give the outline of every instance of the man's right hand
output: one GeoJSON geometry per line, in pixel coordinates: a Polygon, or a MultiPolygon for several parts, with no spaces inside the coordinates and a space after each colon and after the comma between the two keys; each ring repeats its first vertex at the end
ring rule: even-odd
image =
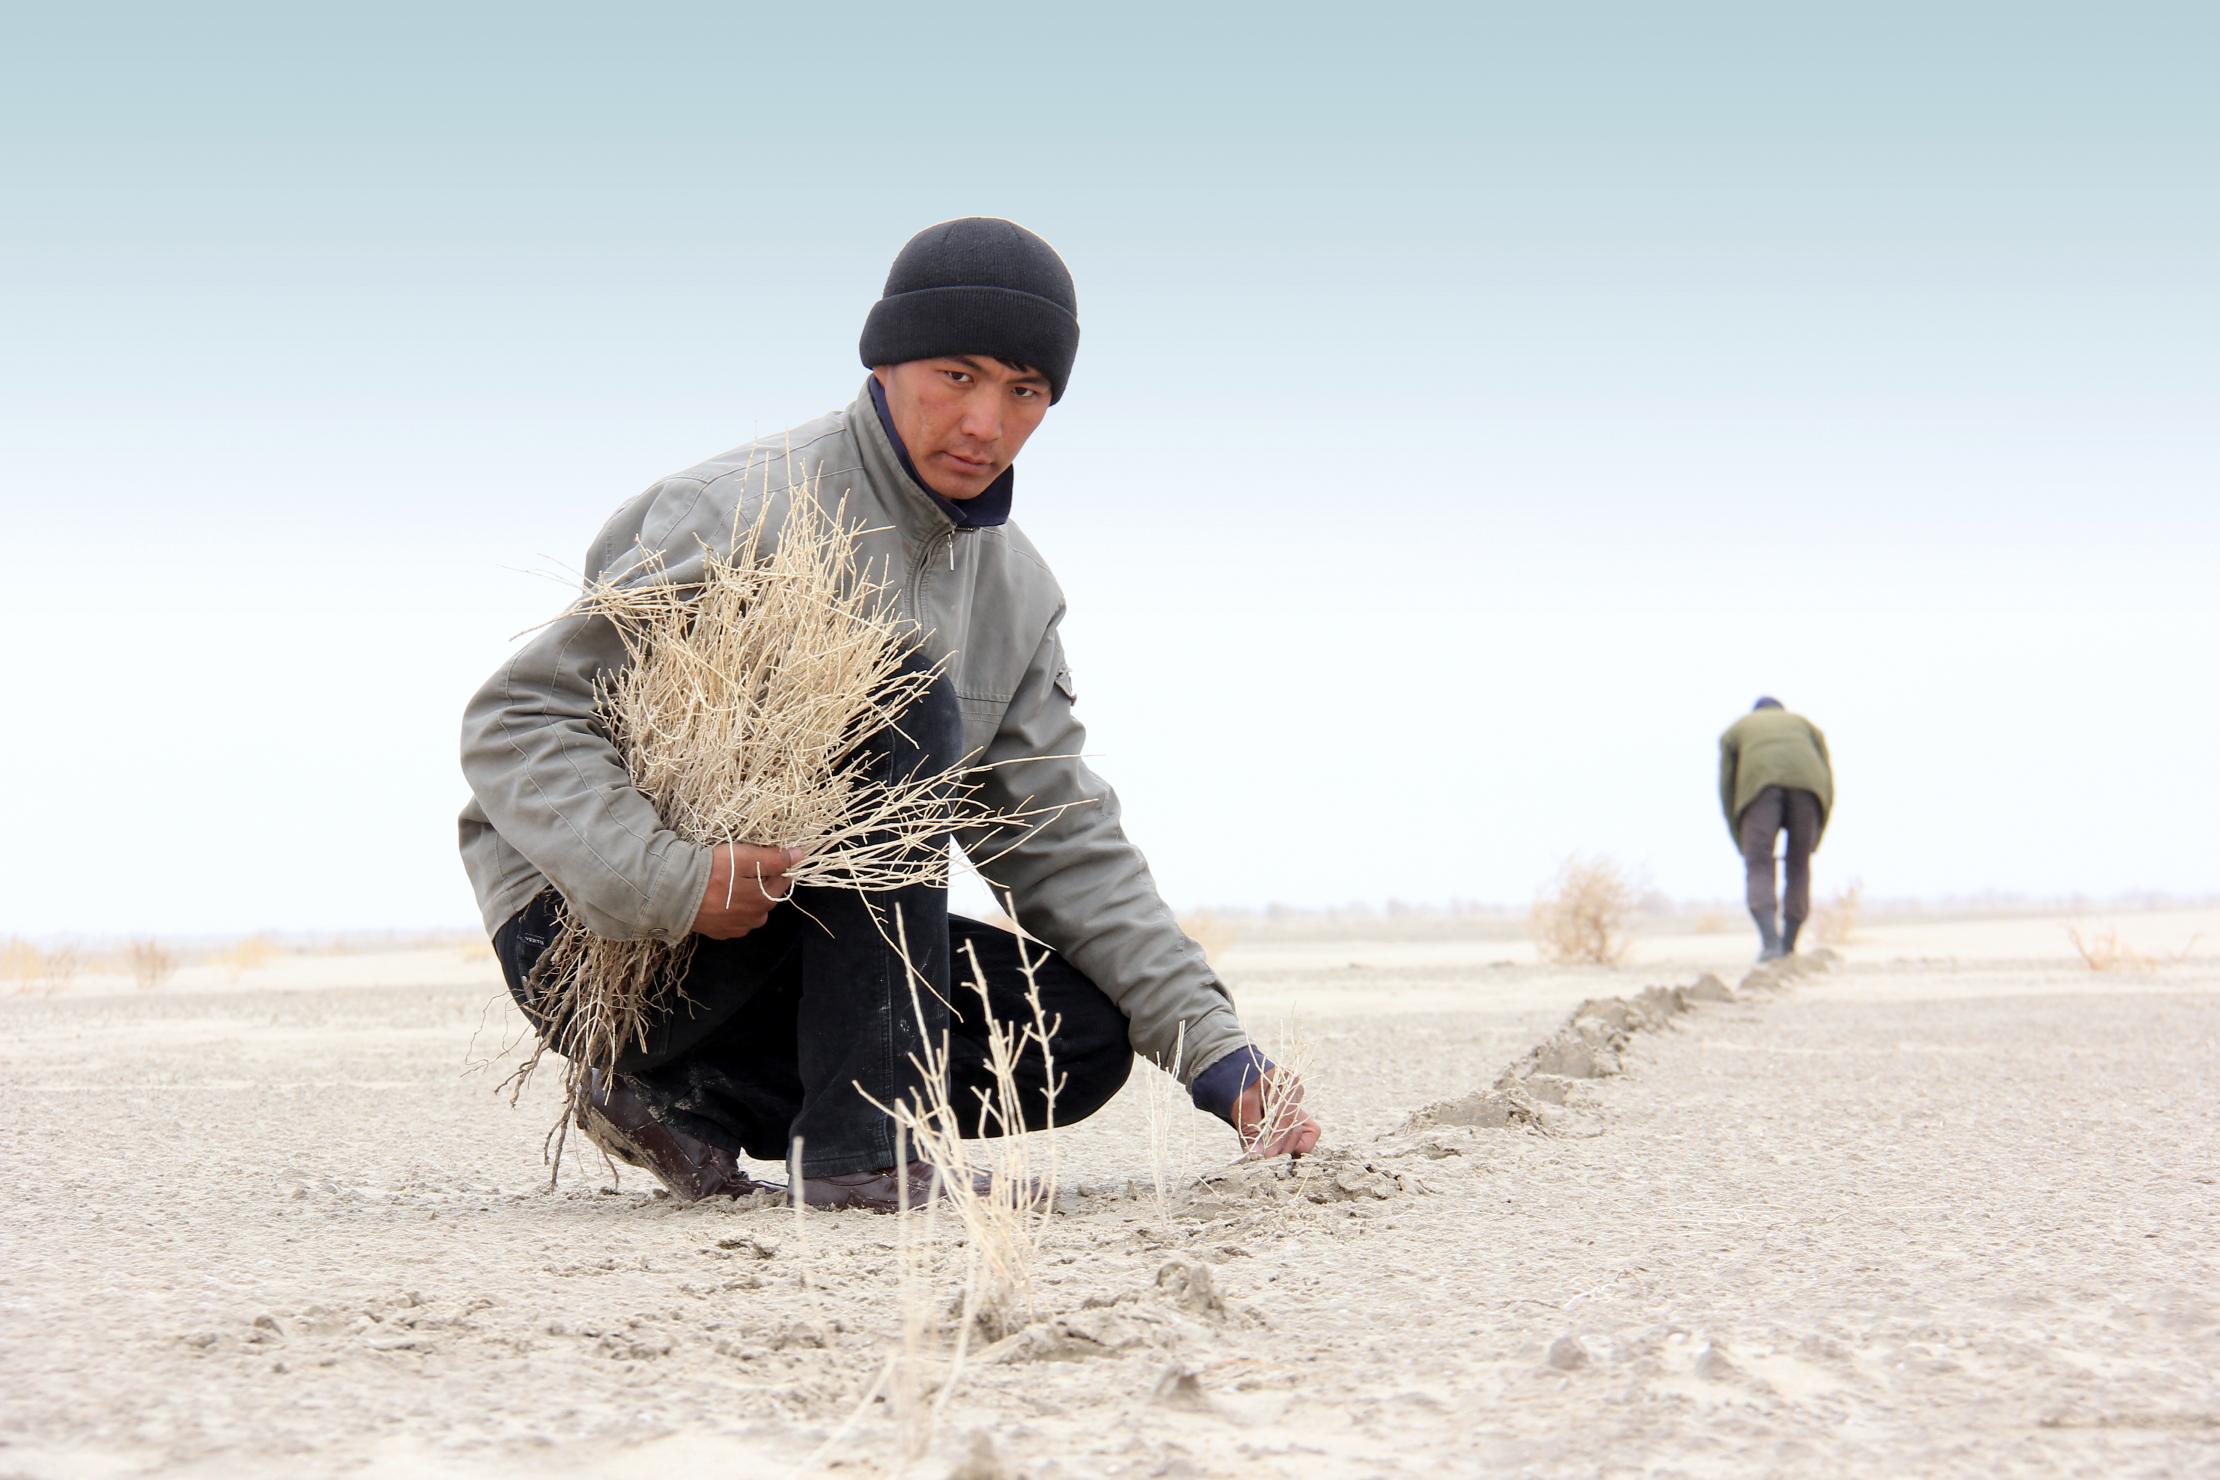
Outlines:
{"type": "Polygon", "coordinates": [[[1299,1157],[1313,1151],[1323,1131],[1303,1105],[1304,1089],[1299,1079],[1278,1066],[1265,1069],[1261,1078],[1245,1088],[1235,1103],[1231,1117],[1242,1142],[1246,1159],[1267,1159],[1284,1154],[1299,1157]]]}
{"type": "Polygon", "coordinates": [[[743,936],[764,924],[774,906],[792,891],[784,873],[806,857],[803,849],[727,844],[713,848],[710,875],[693,926],[694,933],[722,941],[743,936]]]}

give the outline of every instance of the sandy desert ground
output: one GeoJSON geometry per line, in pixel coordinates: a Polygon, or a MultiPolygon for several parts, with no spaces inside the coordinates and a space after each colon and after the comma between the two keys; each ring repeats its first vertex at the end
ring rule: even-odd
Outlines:
{"type": "MultiPolygon", "coordinates": [[[[1747,984],[1743,933],[1645,938],[1621,968],[1548,969],[1502,931],[1352,927],[1340,938],[1256,929],[1221,955],[1254,1028],[1307,1036],[1328,1146],[1301,1166],[1233,1166],[1230,1132],[1183,1107],[1172,1118],[1169,1196],[1154,1195],[1144,1072],[1103,1116],[1062,1133],[1063,1205],[1039,1264],[1029,1324],[967,1361],[910,1472],[928,1476],[2220,1474],[2220,909],[2098,919],[2165,963],[2149,971],[2091,973],[2051,916],[1871,924],[1829,969],[1747,984]]],[[[447,947],[187,969],[153,992],[97,977],[0,1001],[9,1201],[0,1213],[0,1476],[869,1474],[895,1471],[923,1421],[867,1397],[900,1344],[895,1219],[725,1204],[684,1206],[579,1162],[550,1193],[539,1153],[556,1086],[543,1075],[516,1110],[495,1095],[519,1028],[486,955],[447,947]]]]}

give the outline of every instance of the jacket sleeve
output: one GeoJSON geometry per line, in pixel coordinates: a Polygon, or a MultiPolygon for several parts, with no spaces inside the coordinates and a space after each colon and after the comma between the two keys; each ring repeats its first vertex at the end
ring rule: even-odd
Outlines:
{"type": "MultiPolygon", "coordinates": [[[[539,630],[480,688],[467,707],[462,725],[462,765],[473,794],[495,830],[550,881],[586,927],[607,938],[679,941],[689,934],[708,876],[710,853],[663,825],[647,798],[638,791],[595,713],[597,676],[628,661],[618,633],[609,621],[571,610],[539,630]]],[[[618,512],[587,554],[588,578],[611,578],[641,565],[635,539],[661,499],[667,509],[675,493],[684,509],[700,503],[698,483],[689,490],[660,485],[618,512]]],[[[683,579],[683,565],[699,565],[698,547],[690,536],[666,547],[696,551],[691,561],[675,558],[667,574],[683,579]]]]}
{"type": "Polygon", "coordinates": [[[1719,792],[1722,809],[1730,837],[1740,846],[1734,805],[1737,777],[1738,751],[1731,731],[1721,736],[1720,744],[1719,792]]]}
{"type": "Polygon", "coordinates": [[[1011,897],[1013,915],[1025,931],[1056,951],[1109,995],[1129,1020],[1129,1039],[1135,1051],[1168,1070],[1179,1042],[1179,1078],[1185,1083],[1249,1041],[1226,990],[1161,898],[1143,856],[1124,834],[1116,794],[1079,759],[1087,737],[1072,708],[1074,690],[1055,625],[1052,621],[984,757],[982,800],[997,811],[1064,805],[1068,808],[1028,829],[969,830],[958,839],[991,886],[1011,897]]]}
{"type": "Polygon", "coordinates": [[[1822,767],[1826,783],[1820,823],[1819,838],[1815,838],[1815,849],[1823,835],[1833,812],[1835,784],[1830,754],[1823,732],[1816,726],[1807,721],[1822,767]]]}

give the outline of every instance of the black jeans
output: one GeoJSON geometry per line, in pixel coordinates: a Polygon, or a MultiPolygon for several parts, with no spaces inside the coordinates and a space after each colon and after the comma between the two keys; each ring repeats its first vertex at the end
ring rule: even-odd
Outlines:
{"type": "Polygon", "coordinates": [[[1783,924],[1801,923],[1810,912],[1810,858],[1821,832],[1818,798],[1810,791],[1770,786],[1761,789],[1741,814],[1737,831],[1746,866],[1747,906],[1753,914],[1771,920],[1775,910],[1775,838],[1786,830],[1785,891],[1780,911],[1783,924]]]}
{"type": "MultiPolygon", "coordinates": [[[[949,913],[944,887],[918,885],[872,895],[831,888],[801,888],[758,929],[732,941],[696,937],[679,1000],[616,1067],[659,1117],[704,1140],[761,1160],[783,1161],[799,1137],[807,1176],[885,1169],[895,1162],[892,1123],[863,1094],[891,1106],[922,1088],[911,1055],[949,1035],[952,1105],[968,1122],[992,1081],[986,1066],[985,1014],[972,983],[975,951],[993,1017],[1011,1029],[1031,1022],[1016,936],[949,913]],[[897,909],[920,983],[916,1011],[903,963],[872,917],[874,907],[891,937],[897,909]]],[[[1076,1122],[1102,1108],[1123,1085],[1133,1064],[1125,1016],[1095,984],[1056,955],[1028,946],[1053,1035],[1057,1124],[1076,1122]]],[[[954,696],[944,680],[872,748],[882,776],[946,764],[961,743],[954,696]]],[[[510,989],[535,1025],[545,1025],[529,973],[554,933],[555,895],[549,890],[500,927],[493,942],[510,989]]],[[[1038,1048],[1029,1048],[1016,1065],[1027,1129],[1040,1129],[1047,1120],[1046,1078],[1038,1048]]]]}

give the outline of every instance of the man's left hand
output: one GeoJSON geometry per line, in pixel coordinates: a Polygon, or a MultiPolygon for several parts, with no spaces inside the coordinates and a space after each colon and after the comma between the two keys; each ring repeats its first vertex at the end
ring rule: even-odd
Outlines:
{"type": "Polygon", "coordinates": [[[1244,1147],[1245,1157],[1265,1160],[1282,1154],[1301,1156],[1311,1151],[1320,1140],[1321,1128],[1303,1107],[1303,1086],[1294,1075],[1275,1065],[1244,1089],[1234,1104],[1232,1119],[1244,1147]],[[1269,1110],[1271,1124],[1266,1123],[1269,1110]]]}

